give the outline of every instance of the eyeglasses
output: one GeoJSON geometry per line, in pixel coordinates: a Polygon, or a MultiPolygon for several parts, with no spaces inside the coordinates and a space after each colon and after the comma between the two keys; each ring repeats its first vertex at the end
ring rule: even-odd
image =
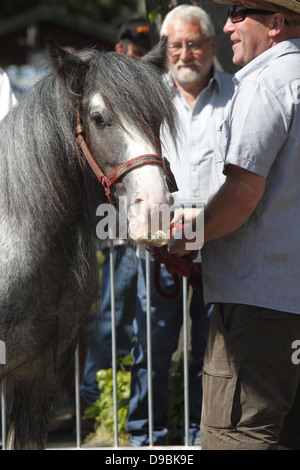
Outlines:
{"type": "Polygon", "coordinates": [[[187,50],[192,52],[193,53],[198,53],[202,51],[204,45],[210,41],[212,37],[209,37],[209,38],[202,42],[192,41],[190,41],[183,45],[182,43],[172,43],[168,44],[168,48],[169,48],[172,55],[178,55],[185,46],[187,50]]]}
{"type": "Polygon", "coordinates": [[[228,12],[228,16],[230,19],[232,23],[236,23],[244,21],[247,15],[256,14],[270,15],[274,15],[276,12],[273,11],[256,9],[247,8],[241,5],[233,5],[235,6],[230,6],[228,12]]]}

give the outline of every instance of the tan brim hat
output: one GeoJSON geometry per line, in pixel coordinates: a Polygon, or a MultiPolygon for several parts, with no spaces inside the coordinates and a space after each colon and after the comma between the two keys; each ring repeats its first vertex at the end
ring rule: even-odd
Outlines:
{"type": "MultiPolygon", "coordinates": [[[[270,3],[276,5],[277,5],[295,12],[296,13],[300,14],[300,0],[271,0],[273,1],[264,0],[264,3],[270,3]]],[[[232,4],[231,0],[212,0],[216,3],[225,4],[232,4]]]]}

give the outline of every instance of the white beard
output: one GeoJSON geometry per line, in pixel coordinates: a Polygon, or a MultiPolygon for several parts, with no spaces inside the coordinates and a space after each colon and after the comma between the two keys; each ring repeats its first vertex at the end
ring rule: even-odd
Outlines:
{"type": "Polygon", "coordinates": [[[175,65],[172,66],[172,73],[176,81],[181,84],[191,84],[199,81],[201,77],[202,73],[202,68],[201,64],[193,62],[186,63],[179,60],[175,65]]]}

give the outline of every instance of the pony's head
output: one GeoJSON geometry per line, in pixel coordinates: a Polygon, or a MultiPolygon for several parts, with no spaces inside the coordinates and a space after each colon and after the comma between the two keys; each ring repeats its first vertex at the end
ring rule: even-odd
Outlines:
{"type": "Polygon", "coordinates": [[[115,52],[101,53],[95,50],[86,50],[74,55],[51,42],[48,47],[52,67],[60,83],[77,106],[81,137],[87,145],[89,153],[100,170],[100,180],[111,174],[117,167],[122,166],[120,174],[109,187],[109,197],[118,210],[122,210],[119,201],[126,202],[126,214],[128,212],[130,237],[140,242],[149,241],[149,237],[158,237],[153,232],[168,229],[169,220],[165,213],[172,206],[173,200],[166,181],[166,173],[162,160],[155,159],[149,164],[147,158],[141,166],[127,165],[128,161],[142,163],[136,158],[145,155],[161,155],[160,133],[162,125],[167,126],[171,134],[175,139],[175,114],[170,91],[163,78],[163,73],[166,69],[166,40],[165,36],[156,47],[140,61],[115,52]],[[158,212],[165,215],[157,217],[158,212]]]}

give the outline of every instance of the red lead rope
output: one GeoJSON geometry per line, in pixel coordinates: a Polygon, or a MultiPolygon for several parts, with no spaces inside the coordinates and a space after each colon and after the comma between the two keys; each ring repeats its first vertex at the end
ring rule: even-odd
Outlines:
{"type": "Polygon", "coordinates": [[[181,292],[181,285],[180,276],[184,276],[188,278],[190,284],[199,294],[203,301],[202,275],[189,255],[183,257],[173,254],[169,254],[166,245],[162,247],[149,247],[149,251],[155,259],[154,272],[154,284],[157,291],[160,296],[165,299],[170,300],[178,298],[181,292]],[[160,264],[164,264],[169,274],[171,274],[174,280],[174,291],[169,293],[163,290],[160,283],[160,264]]]}
{"type": "Polygon", "coordinates": [[[181,292],[181,286],[180,275],[188,278],[189,282],[193,289],[197,290],[202,300],[203,300],[202,273],[197,268],[192,258],[192,254],[181,257],[175,254],[170,254],[168,251],[166,246],[158,247],[150,246],[146,248],[154,258],[154,285],[159,295],[164,299],[171,300],[178,298],[181,292]],[[174,288],[173,292],[165,292],[162,288],[160,282],[160,264],[164,264],[168,273],[171,274],[174,280],[174,288]]]}

